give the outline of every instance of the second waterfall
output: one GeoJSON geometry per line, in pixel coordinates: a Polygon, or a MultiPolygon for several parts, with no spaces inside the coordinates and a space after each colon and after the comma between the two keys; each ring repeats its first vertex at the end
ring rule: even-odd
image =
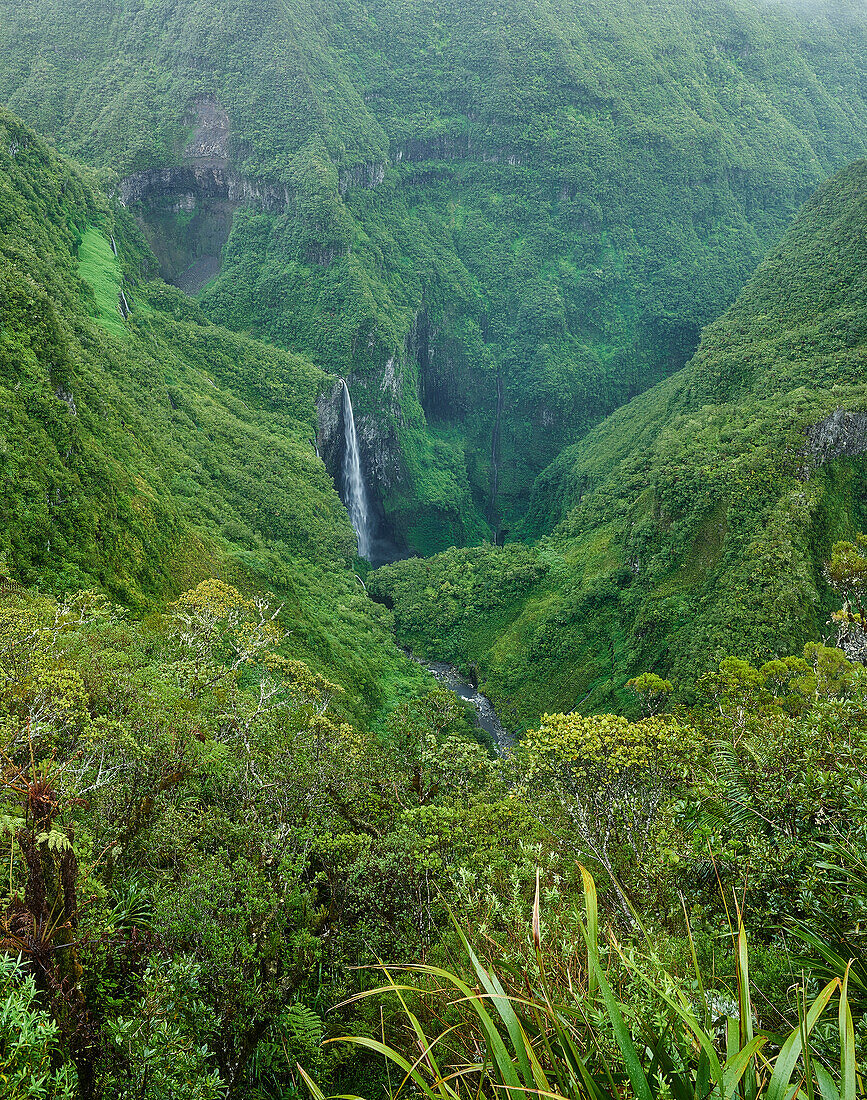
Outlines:
{"type": "Polygon", "coordinates": [[[371,548],[371,524],[372,518],[369,507],[366,488],[363,477],[351,399],[347,383],[343,380],[344,455],[342,468],[344,499],[351,523],[356,533],[359,557],[369,559],[371,548]]]}

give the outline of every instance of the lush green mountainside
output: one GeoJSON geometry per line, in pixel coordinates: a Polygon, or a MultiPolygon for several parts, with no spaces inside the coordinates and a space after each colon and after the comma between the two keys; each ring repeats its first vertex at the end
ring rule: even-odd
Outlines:
{"type": "Polygon", "coordinates": [[[821,570],[832,543],[864,525],[867,436],[865,361],[867,338],[867,162],[861,160],[820,189],[726,314],[708,328],[689,367],[630,402],[561,456],[538,481],[531,511],[542,520],[560,515],[559,525],[536,546],[453,551],[430,560],[398,563],[376,573],[373,589],[396,606],[398,629],[410,644],[477,667],[483,683],[519,725],[531,723],[547,708],[594,710],[617,701],[626,678],[648,668],[690,682],[726,654],[750,652],[763,659],[799,651],[805,641],[827,634],[828,597],[821,570]]]}
{"type": "Polygon", "coordinates": [[[418,678],[390,641],[388,620],[364,596],[347,566],[354,552],[353,532],[330,479],[314,452],[315,398],[324,376],[310,362],[210,324],[180,291],[136,276],[147,251],[133,222],[8,113],[0,112],[0,559],[16,581],[59,592],[95,587],[139,611],[157,606],[210,575],[278,594],[294,623],[289,648],[345,686],[348,711],[368,717],[382,704],[394,677],[418,678]]]}
{"type": "Polygon", "coordinates": [[[860,4],[800,5],[680,0],[674,3],[461,2],[219,0],[206,5],[187,0],[123,2],[0,2],[0,97],[114,182],[133,174],[216,159],[246,180],[248,202],[186,182],[157,195],[153,178],[132,189],[167,273],[183,281],[185,268],[218,252],[231,224],[221,272],[201,295],[205,312],[234,329],[261,333],[352,379],[365,459],[388,522],[411,547],[427,551],[517,525],[533,478],[596,420],[688,360],[700,329],[723,310],[817,182],[867,149],[864,10],[860,4]],[[225,112],[224,142],[196,141],[203,112],[225,112]]]}

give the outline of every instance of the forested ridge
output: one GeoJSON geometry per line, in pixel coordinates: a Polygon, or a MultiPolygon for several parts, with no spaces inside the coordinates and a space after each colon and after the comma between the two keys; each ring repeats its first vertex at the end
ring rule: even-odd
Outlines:
{"type": "Polygon", "coordinates": [[[587,709],[629,705],[623,686],[630,676],[649,670],[689,682],[748,638],[750,651],[763,659],[789,654],[807,641],[831,635],[827,619],[834,605],[822,568],[834,540],[850,537],[863,526],[864,358],[867,163],[860,160],[820,188],[726,314],[705,329],[697,354],[685,369],[629,403],[557,459],[536,484],[530,519],[545,526],[560,517],[552,533],[531,547],[522,544],[454,550],[431,559],[399,562],[378,571],[372,586],[395,607],[399,635],[416,648],[463,664],[474,663],[482,682],[518,726],[531,724],[546,706],[587,709]],[[842,416],[839,433],[828,417],[842,416]]]}
{"type": "Polygon", "coordinates": [[[863,6],[855,3],[557,2],[154,0],[0,3],[0,403],[0,1098],[270,1100],[300,1096],[604,1100],[857,1100],[867,1051],[867,774],[867,520],[865,516],[867,191],[863,6]],[[494,702],[506,731],[496,744],[472,709],[421,665],[449,661],[494,702]],[[347,458],[363,500],[348,510],[347,458]],[[376,552],[358,557],[360,522],[376,552]]]}
{"type": "Polygon", "coordinates": [[[383,680],[416,674],[389,639],[389,616],[367,599],[346,566],[355,550],[353,533],[334,486],[315,454],[315,397],[323,372],[307,360],[215,327],[182,292],[139,276],[139,260],[148,250],[131,218],[92,188],[83,174],[51,153],[31,131],[5,112],[0,117],[2,296],[2,521],[0,543],[5,576],[63,594],[94,587],[141,614],[213,575],[246,588],[275,592],[294,618],[293,645],[320,670],[345,679],[348,705],[371,715],[384,704],[383,680]],[[122,289],[130,316],[123,320],[118,297],[122,289]]]}
{"type": "MultiPolygon", "coordinates": [[[[230,163],[247,178],[279,185],[279,207],[243,205],[235,211],[220,273],[204,290],[200,303],[212,319],[290,347],[355,383],[357,408],[367,418],[366,459],[382,471],[376,487],[388,525],[410,549],[426,553],[517,528],[533,480],[561,450],[625,400],[686,363],[702,328],[729,305],[761,257],[819,182],[865,152],[864,13],[860,4],[650,3],[397,3],[271,4],[261,0],[111,4],[87,0],[74,7],[40,0],[0,7],[0,98],[80,159],[100,167],[109,191],[128,176],[185,163],[198,97],[214,97],[227,116],[230,163]],[[397,365],[397,383],[384,403],[390,363],[397,365]]],[[[164,270],[176,274],[214,243],[202,195],[195,211],[154,195],[141,208],[163,250],[164,270]]]]}

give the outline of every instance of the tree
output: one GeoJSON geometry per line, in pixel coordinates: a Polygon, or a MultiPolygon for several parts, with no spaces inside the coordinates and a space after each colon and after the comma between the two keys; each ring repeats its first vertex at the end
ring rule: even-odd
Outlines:
{"type": "Polygon", "coordinates": [[[554,799],[586,850],[611,876],[627,920],[631,920],[629,902],[618,881],[618,864],[640,866],[656,828],[663,798],[674,790],[685,771],[688,755],[696,737],[693,731],[672,718],[647,718],[634,724],[619,716],[607,714],[585,717],[574,713],[544,715],[539,729],[528,732],[518,750],[519,766],[523,768],[525,785],[534,797],[554,799]]]}
{"type": "Polygon", "coordinates": [[[674,690],[671,681],[664,679],[653,673],[645,673],[628,681],[626,686],[632,690],[640,704],[644,716],[650,716],[658,713],[662,710],[674,690]]]}
{"type": "Polygon", "coordinates": [[[834,544],[830,561],[825,565],[825,576],[831,586],[843,599],[843,608],[832,615],[832,621],[837,623],[837,643],[849,659],[867,665],[867,617],[865,613],[865,596],[867,589],[867,535],[859,532],[854,543],[845,541],[834,544]]]}

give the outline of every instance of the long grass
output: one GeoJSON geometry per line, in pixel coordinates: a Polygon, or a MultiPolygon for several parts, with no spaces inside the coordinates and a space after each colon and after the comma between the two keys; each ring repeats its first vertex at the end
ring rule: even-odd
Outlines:
{"type": "Polygon", "coordinates": [[[114,336],[125,339],[127,334],[118,305],[121,288],[121,279],[118,261],[107,238],[94,227],[89,227],[83,235],[78,251],[78,268],[80,277],[92,287],[97,301],[98,311],[95,318],[99,324],[114,336]]]}
{"type": "MultiPolygon", "coordinates": [[[[750,989],[747,936],[739,913],[732,934],[738,990],[737,1011],[713,1020],[694,948],[692,954],[698,999],[662,977],[647,977],[614,942],[611,947],[627,971],[669,1010],[670,1025],[661,1033],[635,1037],[636,1028],[626,1024],[629,1013],[613,990],[600,955],[597,898],[593,878],[584,870],[585,915],[579,926],[586,946],[587,976],[580,990],[556,999],[546,979],[540,932],[538,883],[532,927],[539,978],[522,994],[507,993],[495,970],[486,968],[459,927],[458,931],[474,977],[472,985],[452,970],[429,965],[383,967],[386,983],[355,998],[386,996],[398,999],[409,1037],[400,1048],[385,1040],[350,1035],[330,1041],[354,1044],[386,1060],[400,1072],[389,1084],[389,1100],[413,1093],[431,1100],[477,1100],[484,1095],[513,1100],[560,1100],[735,1100],[814,1100],[854,1100],[865,1095],[855,1055],[855,1035],[848,991],[849,972],[833,977],[809,1003],[801,989],[798,1026],[785,1036],[756,1031],[750,989]],[[412,1006],[429,994],[431,984],[448,997],[449,1015],[460,1022],[427,1032],[412,1006]],[[836,1000],[840,1060],[828,1066],[813,1047],[812,1038],[818,1024],[827,1022],[836,1000]],[[419,983],[393,980],[396,971],[420,977],[419,983]]],[[[314,1100],[326,1100],[316,1083],[299,1067],[314,1100]]]]}

